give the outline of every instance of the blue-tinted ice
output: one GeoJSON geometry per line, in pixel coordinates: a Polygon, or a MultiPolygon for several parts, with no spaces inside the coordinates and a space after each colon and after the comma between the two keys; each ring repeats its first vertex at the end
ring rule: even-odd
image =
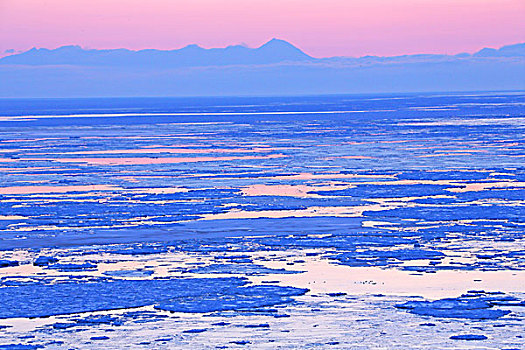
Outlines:
{"type": "Polygon", "coordinates": [[[525,122],[525,94],[516,93],[240,98],[16,100],[0,100],[0,349],[73,348],[180,348],[241,347],[297,348],[297,343],[312,348],[372,348],[389,345],[393,348],[455,348],[465,343],[489,349],[521,348],[524,312],[525,122]]]}

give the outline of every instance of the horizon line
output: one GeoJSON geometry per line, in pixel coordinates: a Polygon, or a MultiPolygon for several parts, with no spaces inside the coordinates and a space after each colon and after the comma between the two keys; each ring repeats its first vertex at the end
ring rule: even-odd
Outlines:
{"type": "Polygon", "coordinates": [[[251,47],[244,43],[232,44],[222,47],[206,47],[196,43],[190,43],[177,48],[163,49],[150,47],[137,49],[123,47],[101,48],[95,48],[83,46],[80,44],[63,44],[54,48],[42,47],[38,47],[34,46],[24,51],[19,50],[12,52],[8,52],[14,49],[8,49],[3,52],[0,52],[0,59],[7,57],[25,53],[34,50],[47,50],[51,51],[67,47],[77,47],[85,51],[94,50],[98,51],[111,50],[124,50],[136,52],[151,50],[168,52],[169,51],[178,51],[190,47],[194,47],[205,50],[224,49],[235,47],[241,47],[252,50],[257,50],[274,41],[283,42],[290,45],[299,50],[303,53],[315,59],[334,58],[353,58],[376,57],[398,57],[418,55],[437,55],[454,56],[464,54],[474,54],[484,49],[493,49],[497,50],[507,46],[525,44],[525,41],[515,42],[506,44],[496,47],[483,46],[473,52],[463,51],[452,54],[442,53],[428,53],[422,52],[412,53],[408,53],[386,56],[388,55],[381,55],[367,54],[359,56],[346,56],[342,55],[330,56],[316,57],[304,51],[303,49],[287,40],[274,37],[255,47],[251,47]]]}

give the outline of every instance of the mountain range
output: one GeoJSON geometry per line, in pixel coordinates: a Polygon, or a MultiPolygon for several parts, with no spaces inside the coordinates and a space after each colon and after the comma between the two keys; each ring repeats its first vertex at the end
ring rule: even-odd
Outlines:
{"type": "Polygon", "coordinates": [[[148,67],[156,69],[165,68],[203,66],[248,65],[277,63],[287,61],[310,61],[314,59],[288,42],[277,39],[273,39],[260,47],[255,49],[239,45],[230,46],[223,48],[204,49],[195,44],[174,50],[160,50],[150,49],[135,51],[126,49],[92,50],[83,49],[79,46],[63,46],[53,50],[34,48],[23,53],[9,56],[0,59],[0,64],[47,65],[111,66],[122,67],[148,67]]]}
{"type": "Polygon", "coordinates": [[[499,90],[525,90],[525,43],[504,46],[498,49],[485,48],[473,54],[464,53],[453,55],[422,54],[385,57],[378,56],[313,58],[285,40],[273,39],[258,48],[250,48],[239,45],[209,49],[191,45],[175,50],[84,49],[79,46],[64,46],[56,49],[34,48],[22,53],[9,55],[0,59],[0,97],[80,97],[123,96],[275,95],[306,94],[430,91],[499,90]]]}

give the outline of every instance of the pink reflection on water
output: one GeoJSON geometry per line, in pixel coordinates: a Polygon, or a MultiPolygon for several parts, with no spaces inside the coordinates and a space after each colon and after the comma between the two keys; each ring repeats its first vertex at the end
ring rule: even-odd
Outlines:
{"type": "Polygon", "coordinates": [[[188,192],[191,190],[187,188],[175,187],[168,187],[164,188],[162,187],[160,188],[143,188],[135,189],[131,192],[138,193],[159,194],[171,194],[184,192],[188,192]]]}
{"type": "Polygon", "coordinates": [[[26,217],[18,215],[0,215],[0,220],[13,220],[26,219],[26,217]]]}
{"type": "Polygon", "coordinates": [[[417,156],[417,157],[422,158],[442,157],[461,156],[466,156],[473,155],[473,153],[435,153],[433,154],[429,154],[417,156]]]}
{"type": "MultiPolygon", "coordinates": [[[[204,214],[200,220],[214,220],[237,219],[275,218],[302,217],[360,217],[364,211],[379,211],[389,209],[384,206],[379,204],[369,204],[371,205],[352,206],[318,207],[310,207],[305,209],[293,210],[264,210],[256,211],[232,210],[226,213],[212,214],[204,214]]],[[[397,207],[394,204],[392,208],[397,207]]]]}
{"type": "Polygon", "coordinates": [[[378,178],[382,179],[387,178],[391,178],[393,179],[397,177],[394,175],[384,175],[362,174],[352,174],[330,173],[315,174],[311,173],[302,173],[288,176],[274,176],[268,178],[283,180],[305,180],[328,179],[335,179],[358,178],[378,178]]]}
{"type": "Polygon", "coordinates": [[[353,186],[343,186],[325,185],[321,186],[299,185],[270,185],[259,184],[246,187],[242,189],[242,194],[246,196],[284,196],[304,198],[317,198],[322,197],[316,194],[307,193],[312,191],[329,190],[335,190],[348,188],[353,186]]]}
{"type": "MultiPolygon", "coordinates": [[[[57,168],[49,167],[27,167],[11,168],[3,167],[5,168],[0,168],[0,171],[11,172],[22,172],[40,170],[46,170],[55,169],[57,168]]],[[[26,175],[31,175],[29,174],[28,174],[26,175]]]]}
{"type": "Polygon", "coordinates": [[[525,188],[525,182],[503,181],[505,182],[494,182],[478,183],[474,183],[456,184],[462,187],[450,188],[446,191],[457,193],[467,192],[474,191],[483,191],[488,189],[497,188],[521,188],[521,189],[525,188]]]}
{"type": "Polygon", "coordinates": [[[25,194],[48,193],[65,193],[72,192],[103,191],[109,191],[121,189],[119,187],[110,185],[74,185],[72,186],[20,186],[4,187],[0,187],[0,194],[25,194]]]}
{"type": "MultiPolygon", "coordinates": [[[[443,298],[462,294],[471,289],[497,290],[507,292],[521,292],[525,275],[524,271],[440,271],[430,274],[416,274],[393,269],[383,269],[375,267],[352,267],[335,264],[325,261],[307,260],[305,264],[297,265],[297,269],[306,270],[303,274],[272,275],[272,279],[278,280],[286,285],[310,289],[312,293],[344,292],[351,294],[374,294],[378,293],[393,295],[417,295],[429,298],[443,298]]],[[[283,263],[264,263],[264,265],[275,268],[288,267],[283,263]]]]}
{"type": "Polygon", "coordinates": [[[356,155],[358,156],[340,156],[328,157],[324,159],[326,160],[345,159],[377,159],[377,157],[365,156],[360,156],[356,155]]]}
{"type": "MultiPolygon", "coordinates": [[[[51,153],[47,152],[44,154],[77,155],[86,155],[109,154],[153,154],[157,153],[190,154],[224,153],[257,153],[274,151],[276,149],[268,147],[248,148],[226,148],[222,149],[218,148],[206,148],[202,149],[182,148],[173,148],[169,147],[153,148],[144,147],[139,149],[122,149],[99,151],[84,151],[62,152],[51,153]]],[[[43,153],[27,153],[27,155],[37,155],[43,153]]]]}
{"type": "MultiPolygon", "coordinates": [[[[140,165],[163,164],[169,164],[193,162],[204,162],[221,161],[242,160],[270,159],[287,157],[282,154],[272,154],[265,156],[242,156],[220,157],[175,157],[153,158],[142,157],[112,158],[50,158],[44,159],[58,162],[69,163],[87,163],[91,165],[140,165]]],[[[24,159],[27,160],[34,160],[32,159],[24,159]]]]}

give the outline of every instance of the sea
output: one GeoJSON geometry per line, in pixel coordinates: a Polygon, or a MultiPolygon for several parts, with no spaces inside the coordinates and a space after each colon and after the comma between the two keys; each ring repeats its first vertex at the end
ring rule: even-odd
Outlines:
{"type": "Polygon", "coordinates": [[[525,290],[525,91],[491,92],[262,97],[0,99],[0,349],[205,349],[228,348],[281,349],[523,349],[525,290]]]}

